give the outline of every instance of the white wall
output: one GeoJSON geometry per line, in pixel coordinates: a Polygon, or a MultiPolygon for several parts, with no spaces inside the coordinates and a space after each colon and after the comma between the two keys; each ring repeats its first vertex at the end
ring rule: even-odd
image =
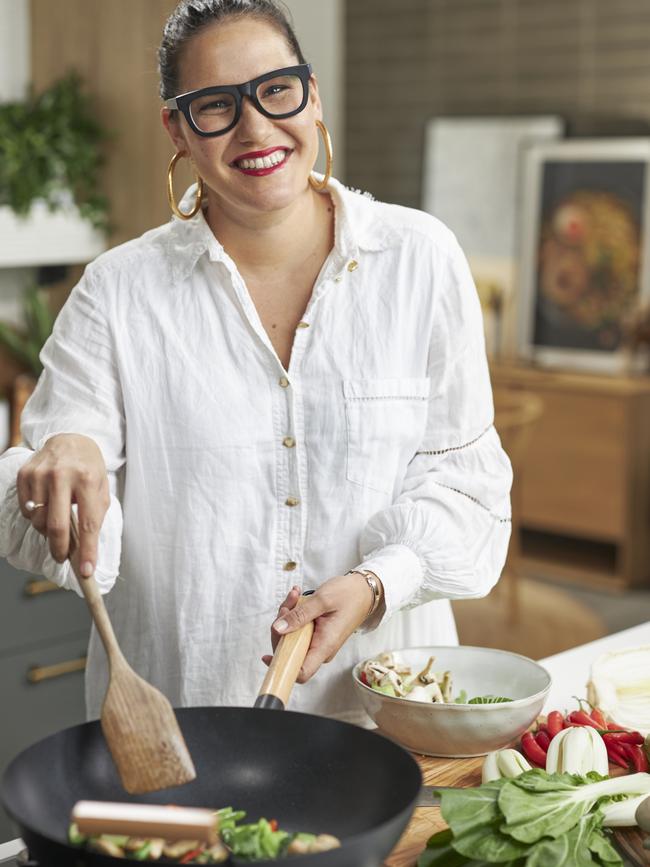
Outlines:
{"type": "MultiPolygon", "coordinates": [[[[0,103],[21,100],[26,97],[30,76],[30,57],[29,0],[0,0],[0,103]]],[[[12,322],[17,324],[21,322],[23,317],[22,309],[24,288],[34,279],[34,271],[30,269],[0,268],[0,320],[12,322]]],[[[4,428],[0,438],[4,439],[4,428]]],[[[0,448],[4,448],[3,442],[0,442],[0,448]]]]}
{"type": "Polygon", "coordinates": [[[29,11],[29,0],[0,0],[0,102],[19,100],[25,98],[30,75],[29,11]]]}
{"type": "MultiPolygon", "coordinates": [[[[292,15],[297,36],[306,59],[311,63],[318,80],[324,111],[324,119],[332,138],[334,154],[334,173],[337,178],[344,180],[343,152],[344,122],[344,88],[343,83],[344,61],[344,0],[284,0],[292,15]]],[[[320,158],[318,166],[325,166],[320,158]]]]}

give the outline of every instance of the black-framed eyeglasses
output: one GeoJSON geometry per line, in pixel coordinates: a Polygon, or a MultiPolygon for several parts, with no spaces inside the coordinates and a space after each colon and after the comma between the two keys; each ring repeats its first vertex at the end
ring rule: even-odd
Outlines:
{"type": "Polygon", "coordinates": [[[300,113],[306,106],[309,93],[309,81],[312,69],[311,65],[307,63],[271,71],[247,82],[236,85],[216,85],[185,93],[165,101],[166,108],[180,110],[195,133],[201,136],[208,137],[223,135],[234,127],[241,117],[243,97],[248,96],[257,110],[266,117],[278,119],[287,118],[300,113]]]}

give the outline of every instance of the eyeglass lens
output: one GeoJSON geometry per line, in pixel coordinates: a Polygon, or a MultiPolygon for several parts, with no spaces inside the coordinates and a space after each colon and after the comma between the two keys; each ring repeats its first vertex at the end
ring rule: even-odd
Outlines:
{"type": "MultiPolygon", "coordinates": [[[[302,79],[296,75],[283,75],[262,82],[257,88],[256,97],[263,109],[271,115],[283,115],[297,110],[302,103],[304,92],[302,79]]],[[[217,132],[230,126],[233,122],[236,111],[236,100],[233,94],[225,92],[223,93],[214,93],[197,97],[190,104],[191,117],[198,128],[204,132],[217,132]]]]}

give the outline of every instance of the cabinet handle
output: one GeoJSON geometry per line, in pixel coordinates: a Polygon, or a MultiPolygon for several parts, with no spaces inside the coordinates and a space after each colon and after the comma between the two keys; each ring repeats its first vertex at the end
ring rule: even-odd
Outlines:
{"type": "Polygon", "coordinates": [[[27,679],[31,684],[36,684],[46,680],[53,679],[71,673],[85,670],[87,660],[85,656],[80,658],[66,661],[48,666],[32,666],[27,673],[27,679]]]}
{"type": "Polygon", "coordinates": [[[46,579],[33,579],[28,581],[27,581],[24,587],[24,592],[26,596],[31,597],[62,589],[59,586],[46,579]]]}

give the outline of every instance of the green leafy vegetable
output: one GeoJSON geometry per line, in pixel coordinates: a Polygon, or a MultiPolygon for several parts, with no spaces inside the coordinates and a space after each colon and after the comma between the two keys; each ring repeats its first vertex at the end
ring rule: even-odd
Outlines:
{"type": "Polygon", "coordinates": [[[642,773],[611,779],[592,773],[585,777],[568,774],[550,774],[535,768],[513,779],[502,778],[471,789],[445,791],[441,793],[442,814],[450,829],[432,836],[418,861],[418,867],[484,867],[496,863],[510,867],[622,867],[622,862],[603,828],[603,809],[613,802],[650,791],[650,774],[642,773]]]}
{"type": "Polygon", "coordinates": [[[510,702],[513,700],[510,698],[504,697],[500,697],[489,695],[481,696],[475,697],[469,700],[466,704],[490,704],[510,702]]]}

